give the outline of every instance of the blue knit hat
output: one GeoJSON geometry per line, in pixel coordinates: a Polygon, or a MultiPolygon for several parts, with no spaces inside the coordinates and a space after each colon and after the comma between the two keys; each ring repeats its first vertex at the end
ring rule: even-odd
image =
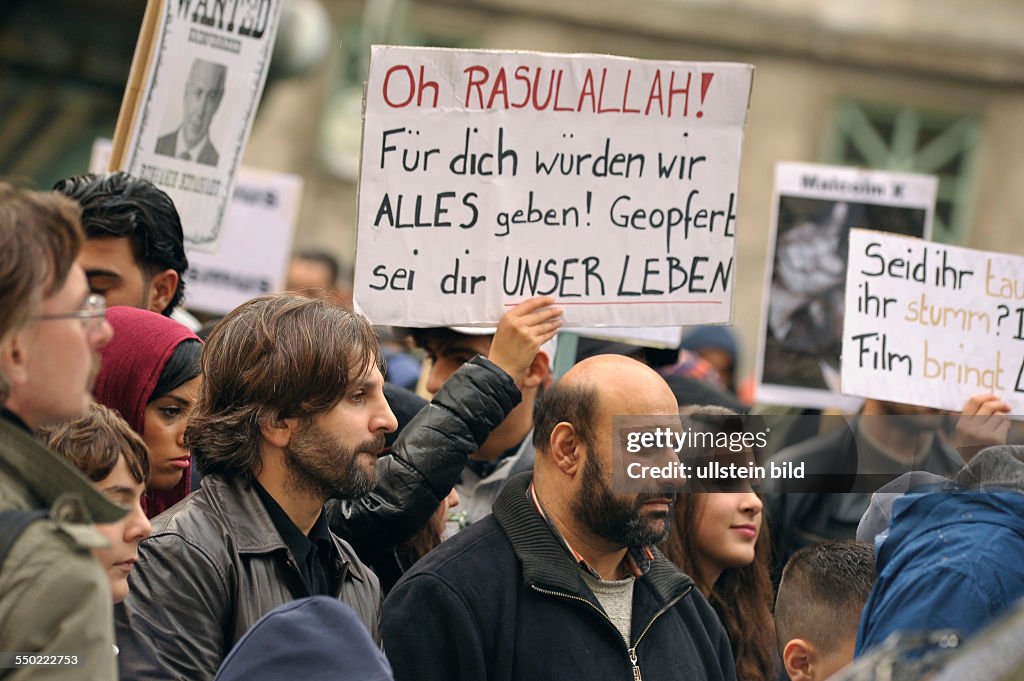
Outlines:
{"type": "Polygon", "coordinates": [[[702,349],[711,348],[723,350],[730,355],[734,365],[738,362],[739,350],[738,343],[734,335],[726,326],[698,326],[685,333],[679,348],[693,352],[697,352],[702,349]]]}

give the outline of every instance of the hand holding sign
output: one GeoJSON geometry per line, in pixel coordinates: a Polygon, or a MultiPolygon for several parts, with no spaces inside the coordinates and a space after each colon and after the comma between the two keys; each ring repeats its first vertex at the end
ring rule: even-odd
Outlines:
{"type": "MultiPolygon", "coordinates": [[[[504,370],[515,379],[520,388],[524,387],[524,382],[530,378],[529,370],[534,358],[542,345],[553,338],[562,324],[562,308],[554,305],[554,298],[545,296],[532,298],[517,305],[502,316],[496,331],[489,355],[490,360],[504,370]]],[[[554,358],[548,357],[549,367],[554,358]]]]}
{"type": "Polygon", "coordinates": [[[973,396],[969,399],[957,421],[950,444],[959,451],[964,460],[968,461],[983,448],[1006,443],[1010,425],[1009,413],[1011,406],[993,394],[987,393],[973,396]]]}

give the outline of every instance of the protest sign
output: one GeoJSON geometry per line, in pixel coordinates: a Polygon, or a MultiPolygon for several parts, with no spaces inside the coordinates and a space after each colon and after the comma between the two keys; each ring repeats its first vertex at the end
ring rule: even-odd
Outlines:
{"type": "Polygon", "coordinates": [[[769,245],[757,374],[757,400],[763,403],[850,411],[858,408],[860,399],[845,396],[838,390],[848,243],[851,228],[858,227],[929,238],[938,180],[931,176],[799,163],[781,163],[776,166],[771,239],[769,245]]]}
{"type": "Polygon", "coordinates": [[[667,327],[610,327],[568,328],[563,331],[575,333],[582,336],[620,342],[641,347],[663,348],[667,349],[678,348],[682,340],[684,330],[680,327],[667,327]]]}
{"type": "MultiPolygon", "coordinates": [[[[221,247],[217,254],[204,253],[186,244],[189,267],[186,274],[186,308],[217,314],[225,314],[244,302],[254,297],[282,290],[298,217],[303,187],[302,178],[294,175],[243,167],[238,170],[231,201],[226,209],[221,247]]],[[[89,172],[102,173],[107,166],[111,151],[111,140],[97,139],[93,146],[89,172]]]]}
{"type": "Polygon", "coordinates": [[[120,169],[154,183],[170,195],[182,217],[186,241],[192,249],[215,252],[223,232],[222,226],[234,179],[264,86],[281,8],[282,0],[226,0],[219,2],[149,0],[116,130],[110,170],[120,169]]]}
{"type": "Polygon", "coordinates": [[[359,200],[355,301],[374,323],[419,326],[494,324],[506,308],[535,295],[553,295],[565,309],[568,326],[666,326],[729,322],[732,315],[734,238],[741,141],[752,77],[752,67],[744,64],[657,62],[607,56],[373,47],[367,87],[359,200]]]}
{"type": "Polygon", "coordinates": [[[185,274],[187,285],[186,303],[188,308],[218,314],[225,314],[251,298],[283,290],[286,272],[292,249],[292,242],[298,218],[303,186],[302,178],[294,175],[247,168],[243,166],[239,170],[224,221],[223,238],[218,254],[212,254],[196,249],[188,249],[189,267],[185,274]]]}
{"type": "Polygon", "coordinates": [[[1014,415],[1024,415],[1024,257],[962,248],[864,230],[850,232],[850,266],[847,276],[842,368],[842,390],[850,394],[959,412],[972,395],[992,392],[1008,403],[1014,415]]]}

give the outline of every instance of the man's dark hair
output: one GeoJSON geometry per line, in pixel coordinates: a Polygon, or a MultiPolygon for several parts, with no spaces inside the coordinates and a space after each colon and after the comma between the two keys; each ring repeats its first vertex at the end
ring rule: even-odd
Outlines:
{"type": "Polygon", "coordinates": [[[594,441],[598,394],[593,384],[576,381],[567,384],[563,381],[559,381],[542,393],[535,410],[535,424],[532,443],[537,451],[544,452],[548,450],[551,433],[558,423],[565,422],[572,424],[582,442],[589,445],[594,441]]]}
{"type": "Polygon", "coordinates": [[[294,253],[292,257],[299,259],[318,263],[325,266],[329,270],[331,285],[336,285],[340,272],[340,266],[338,260],[333,256],[324,251],[313,249],[303,249],[294,253]]]}
{"type": "Polygon", "coordinates": [[[400,337],[408,334],[412,339],[415,346],[422,349],[427,349],[432,343],[440,347],[461,339],[471,337],[445,327],[431,327],[406,329],[402,327],[392,327],[393,332],[400,337]]]}
{"type": "Polygon", "coordinates": [[[53,189],[79,202],[82,209],[82,222],[87,239],[128,238],[136,262],[149,277],[163,270],[172,269],[179,274],[177,290],[162,313],[167,316],[183,301],[185,287],[184,274],[188,266],[180,217],[170,197],[150,182],[121,172],[103,175],[89,174],[64,179],[57,182],[53,189]]]}
{"type": "Polygon", "coordinates": [[[876,578],[876,571],[873,547],[867,543],[852,541],[830,541],[802,548],[792,555],[784,568],[777,596],[775,613],[777,642],[781,654],[788,641],[798,638],[810,641],[821,650],[835,650],[844,639],[855,636],[861,612],[870,594],[876,578]]]}
{"type": "Polygon", "coordinates": [[[232,311],[213,329],[202,352],[202,380],[197,400],[183,437],[202,473],[244,478],[257,473],[262,424],[297,416],[305,427],[315,415],[334,407],[344,396],[349,384],[375,365],[383,372],[383,362],[376,336],[366,319],[319,299],[283,294],[252,299],[232,311]]]}

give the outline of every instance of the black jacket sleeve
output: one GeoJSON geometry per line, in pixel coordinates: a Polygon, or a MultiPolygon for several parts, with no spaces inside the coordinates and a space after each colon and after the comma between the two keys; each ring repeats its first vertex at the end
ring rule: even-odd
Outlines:
{"type": "Polygon", "coordinates": [[[445,382],[432,401],[405,428],[393,446],[391,453],[377,460],[377,484],[372,492],[356,500],[329,500],[326,505],[330,529],[353,545],[363,563],[370,564],[422,528],[457,481],[468,459],[521,400],[521,394],[513,379],[503,370],[482,356],[478,356],[465,364],[445,382]]]}

